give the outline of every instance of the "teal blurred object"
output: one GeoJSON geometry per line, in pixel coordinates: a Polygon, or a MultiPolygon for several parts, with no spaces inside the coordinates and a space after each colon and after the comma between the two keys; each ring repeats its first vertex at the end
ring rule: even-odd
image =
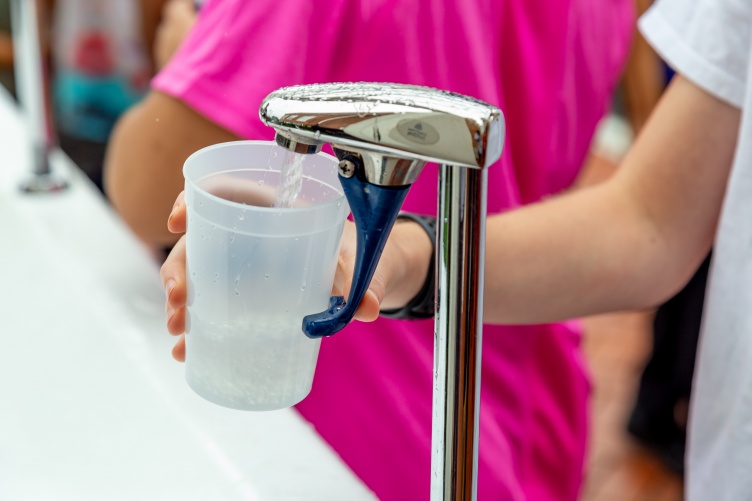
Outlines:
{"type": "Polygon", "coordinates": [[[106,142],[115,123],[124,111],[140,100],[144,92],[142,87],[136,88],[120,75],[115,74],[102,76],[90,75],[65,70],[59,72],[55,77],[53,96],[55,105],[55,114],[58,126],[61,132],[80,139],[97,142],[106,142]]]}
{"type": "Polygon", "coordinates": [[[146,48],[143,42],[140,5],[130,0],[58,0],[54,11],[52,45],[53,67],[53,92],[55,116],[59,132],[78,139],[103,143],[107,141],[112,127],[121,114],[140,99],[146,92],[151,71],[146,48]]]}

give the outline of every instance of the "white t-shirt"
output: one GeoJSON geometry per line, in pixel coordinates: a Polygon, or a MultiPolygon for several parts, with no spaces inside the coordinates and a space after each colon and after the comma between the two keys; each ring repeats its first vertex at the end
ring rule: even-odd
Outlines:
{"type": "Polygon", "coordinates": [[[742,109],[742,124],[715,245],[692,395],[689,430],[686,485],[687,501],[737,501],[752,500],[752,78],[749,61],[752,44],[752,0],[661,0],[639,22],[646,38],[670,65],[694,83],[714,95],[742,109]]]}

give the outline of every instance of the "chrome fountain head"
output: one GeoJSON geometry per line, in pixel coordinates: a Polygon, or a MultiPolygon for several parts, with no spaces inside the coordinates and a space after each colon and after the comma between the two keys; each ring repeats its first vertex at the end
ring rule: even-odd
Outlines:
{"type": "Polygon", "coordinates": [[[308,154],[319,152],[324,144],[330,143],[339,160],[340,178],[358,230],[358,254],[352,288],[347,302],[341,297],[332,298],[329,310],[304,318],[303,329],[310,338],[331,335],[345,327],[352,318],[367,289],[390,231],[409,189],[427,162],[482,169],[496,161],[502,152],[503,120],[499,108],[469,97],[426,87],[377,83],[329,83],[288,87],[277,90],[266,97],[260,107],[260,120],[275,129],[277,144],[293,152],[308,154]]]}
{"type": "Polygon", "coordinates": [[[467,96],[419,86],[373,83],[332,83],[288,87],[272,92],[261,104],[260,117],[265,124],[275,128],[277,144],[289,150],[301,153],[316,153],[326,143],[330,143],[340,159],[347,154],[361,156],[367,182],[380,186],[404,186],[414,182],[426,161],[473,168],[486,168],[500,157],[504,126],[500,109],[467,96]]]}

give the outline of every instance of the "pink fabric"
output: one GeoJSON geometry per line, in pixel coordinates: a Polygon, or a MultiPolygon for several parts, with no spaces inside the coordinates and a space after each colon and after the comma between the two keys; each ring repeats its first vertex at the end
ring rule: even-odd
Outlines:
{"type": "MultiPolygon", "coordinates": [[[[605,111],[625,57],[633,25],[632,0],[377,0],[363,1],[331,0],[325,9],[315,9],[311,0],[216,0],[204,6],[199,24],[167,68],[154,81],[155,88],[177,97],[212,120],[245,138],[271,139],[274,134],[257,119],[260,101],[271,91],[286,85],[333,81],[387,81],[425,85],[470,95],[500,106],[507,120],[507,136],[502,160],[489,170],[489,213],[507,210],[566,188],[576,176],[586,154],[595,125],[605,111]]],[[[431,321],[407,322],[381,319],[371,324],[353,324],[341,333],[323,342],[312,394],[297,407],[365,483],[383,500],[420,500],[429,498],[433,330],[431,321]]],[[[478,500],[576,500],[580,486],[586,446],[588,382],[581,357],[579,326],[573,324],[484,327],[478,500]]],[[[411,190],[404,208],[417,213],[436,213],[436,169],[429,165],[411,190]]]]}

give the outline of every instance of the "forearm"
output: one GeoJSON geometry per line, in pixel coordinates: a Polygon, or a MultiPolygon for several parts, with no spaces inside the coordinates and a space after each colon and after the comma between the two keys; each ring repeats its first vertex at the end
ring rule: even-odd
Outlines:
{"type": "Polygon", "coordinates": [[[661,263],[693,262],[679,256],[670,256],[670,247],[651,224],[635,214],[628,200],[621,196],[617,185],[608,183],[488,219],[487,233],[485,308],[484,320],[489,323],[538,323],[568,319],[604,312],[643,308],[660,302],[685,279],[687,265],[680,268],[661,263]]]}
{"type": "Polygon", "coordinates": [[[198,149],[215,143],[237,139],[234,135],[207,120],[179,101],[157,92],[152,92],[138,105],[129,110],[119,121],[110,140],[105,165],[105,189],[109,199],[133,231],[148,244],[156,246],[171,246],[178,237],[167,230],[166,222],[176,196],[183,188],[182,166],[186,158],[198,149]]]}
{"type": "Polygon", "coordinates": [[[668,298],[686,282],[708,251],[712,243],[734,150],[740,111],[707,94],[683,79],[678,79],[671,87],[616,175],[606,183],[489,219],[487,231],[485,321],[493,323],[533,323],[557,320],[604,312],[653,306],[668,298]]]}

